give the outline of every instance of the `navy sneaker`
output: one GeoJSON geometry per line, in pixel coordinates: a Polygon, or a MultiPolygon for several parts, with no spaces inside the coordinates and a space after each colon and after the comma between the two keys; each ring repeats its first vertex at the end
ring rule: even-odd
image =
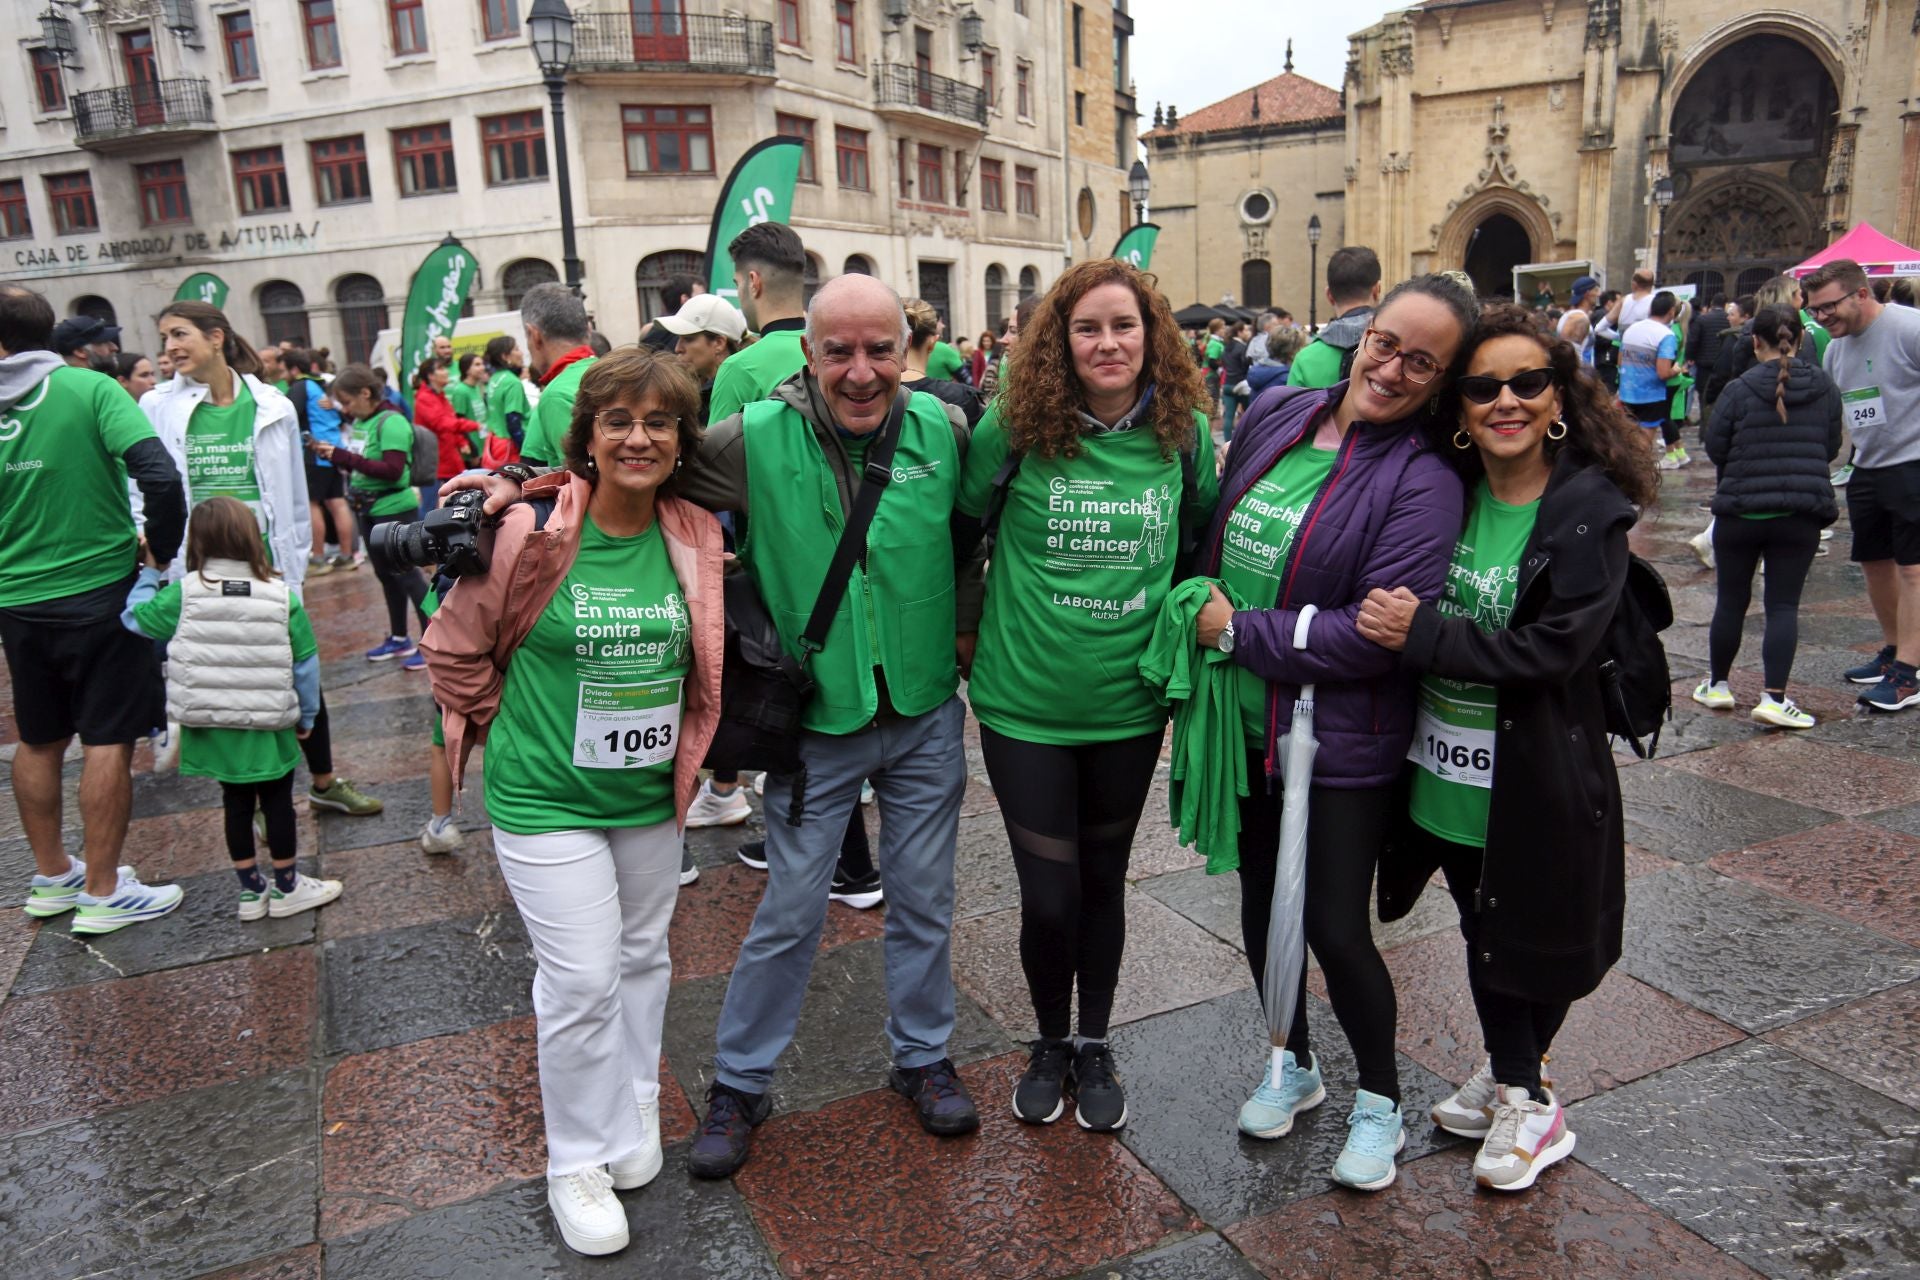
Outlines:
{"type": "Polygon", "coordinates": [[[1896,650],[1893,645],[1883,647],[1872,660],[1848,670],[1844,673],[1845,679],[1855,684],[1876,685],[1884,680],[1895,660],[1896,650]]]}
{"type": "Polygon", "coordinates": [[[1896,662],[1891,664],[1885,677],[1870,689],[1860,695],[1860,700],[1873,710],[1884,712],[1895,712],[1920,704],[1920,678],[1914,666],[1896,662]]]}
{"type": "Polygon", "coordinates": [[[379,645],[367,651],[364,655],[368,661],[377,662],[409,657],[415,653],[417,647],[410,638],[403,636],[390,636],[379,645]]]}
{"type": "Polygon", "coordinates": [[[1089,1042],[1077,1052],[1073,1066],[1073,1087],[1076,1103],[1076,1119],[1081,1128],[1096,1132],[1111,1132],[1125,1126],[1128,1116],[1126,1100],[1110,1049],[1105,1042],[1089,1042]]]}
{"type": "Polygon", "coordinates": [[[927,1132],[941,1136],[953,1136],[971,1132],[979,1128],[979,1114],[949,1058],[936,1063],[918,1068],[893,1068],[890,1075],[891,1087],[914,1103],[920,1123],[927,1132]]]}
{"type": "Polygon", "coordinates": [[[687,1162],[689,1174],[699,1178],[716,1179],[730,1177],[748,1158],[752,1129],[768,1119],[772,1103],[766,1093],[753,1094],[738,1090],[715,1081],[707,1092],[708,1110],[707,1115],[689,1150],[687,1162]]]}

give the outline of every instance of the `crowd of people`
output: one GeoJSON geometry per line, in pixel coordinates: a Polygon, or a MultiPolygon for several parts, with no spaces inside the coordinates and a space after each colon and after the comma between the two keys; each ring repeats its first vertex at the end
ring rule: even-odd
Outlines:
{"type": "Polygon", "coordinates": [[[212,305],[176,301],[159,316],[160,355],[128,357],[97,321],[79,331],[28,288],[0,287],[0,622],[21,736],[13,786],[36,863],[25,910],[100,934],[166,916],[183,897],[122,867],[135,743],[151,736],[221,790],[240,919],[286,916],[331,902],[343,886],[298,873],[293,781],[304,755],[310,804],[363,815],[381,806],[335,772],[306,577],[354,567],[358,540],[472,490],[498,524],[486,564],[455,578],[376,556],[387,631],[364,657],[426,672],[436,706],[427,854],[459,849],[453,814],[476,750],[494,853],[531,938],[550,1208],[569,1247],[601,1255],[629,1242],[619,1199],[662,1171],[658,1066],[671,969],[667,930],[691,866],[684,829],[744,823],[762,791],[766,838],[740,849],[766,886],[727,989],[687,1172],[728,1178],[748,1161],[805,994],[830,902],[885,907],[889,1083],[931,1135],[971,1133],[980,1112],[952,1057],[954,868],[971,705],[1020,890],[1019,954],[1039,1035],[1007,1104],[1021,1121],[1112,1133],[1155,1099],[1129,1096],[1108,1034],[1125,951],[1129,853],[1150,796],[1172,720],[1180,780],[1211,870],[1239,878],[1244,948],[1255,984],[1292,1017],[1260,1032],[1237,1130],[1270,1142],[1341,1090],[1348,1134],[1330,1177],[1362,1192],[1391,1185],[1412,1109],[1395,1066],[1396,993],[1370,924],[1407,913],[1437,869],[1457,905],[1486,1059],[1429,1117],[1481,1143],[1472,1176],[1493,1191],[1523,1191],[1576,1144],[1543,1066],[1570,1007],[1620,958],[1625,894],[1623,807],[1612,754],[1608,662],[1632,568],[1627,533],[1654,508],[1687,415],[1686,362],[1730,361],[1704,385],[1720,593],[1700,702],[1723,707],[1756,565],[1766,568],[1763,725],[1811,724],[1787,696],[1795,600],[1836,506],[1829,466],[1850,436],[1852,538],[1886,647],[1850,677],[1883,712],[1920,703],[1920,312],[1881,303],[1855,263],[1830,263],[1779,300],[1683,325],[1650,275],[1610,300],[1585,278],[1561,317],[1481,300],[1459,272],[1384,284],[1377,256],[1353,245],[1328,261],[1329,323],[1310,336],[1277,309],[1237,332],[1184,333],[1150,277],[1116,259],[1075,264],[994,332],[948,346],[937,309],[859,274],[805,292],[806,253],[791,227],[763,222],[730,245],[739,307],[684,281],[636,344],[612,348],[564,286],[537,286],[521,304],[525,335],[459,354],[443,339],[400,394],[382,371],[297,348],[255,350],[212,305]],[[808,680],[789,770],[755,778],[707,758],[724,725],[750,599],[808,680]],[[1305,821],[1303,928],[1356,1066],[1351,1081],[1324,1071],[1303,993],[1265,990],[1285,832],[1305,821]],[[61,762],[80,738],[82,858],[62,844],[61,762]],[[1292,729],[1318,739],[1309,777],[1287,778],[1292,729]],[[878,806],[877,859],[860,808],[878,806]],[[1618,386],[1600,355],[1618,337],[1618,386]]]}

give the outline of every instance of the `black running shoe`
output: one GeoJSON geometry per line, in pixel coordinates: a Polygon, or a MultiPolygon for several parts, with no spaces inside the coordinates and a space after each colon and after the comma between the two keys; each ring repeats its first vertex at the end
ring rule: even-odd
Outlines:
{"type": "Polygon", "coordinates": [[[1109,1132],[1123,1128],[1128,1117],[1125,1095],[1108,1045],[1103,1042],[1089,1042],[1076,1052],[1072,1069],[1077,1121],[1082,1128],[1097,1132],[1109,1132]]]}
{"type": "Polygon", "coordinates": [[[980,1126],[978,1112],[949,1058],[925,1067],[892,1069],[889,1080],[893,1089],[914,1103],[919,1121],[927,1132],[940,1136],[952,1136],[972,1132],[980,1126]]]}
{"type": "Polygon", "coordinates": [[[740,845],[737,851],[738,859],[749,868],[759,871],[767,871],[766,841],[754,841],[740,845]]]}
{"type": "Polygon", "coordinates": [[[1071,1041],[1041,1038],[1032,1042],[1030,1062],[1014,1093],[1012,1110],[1018,1119],[1031,1124],[1050,1124],[1060,1117],[1064,1109],[1065,1076],[1071,1064],[1074,1052],[1071,1041]]]}
{"type": "Polygon", "coordinates": [[[881,879],[877,870],[869,871],[866,875],[856,878],[847,877],[837,866],[830,887],[829,901],[839,902],[860,910],[867,910],[880,904],[885,899],[881,879]]]}
{"type": "Polygon", "coordinates": [[[736,1090],[715,1080],[707,1092],[708,1112],[689,1150],[687,1162],[689,1173],[698,1178],[715,1179],[729,1177],[746,1162],[749,1152],[752,1129],[765,1121],[771,1112],[770,1100],[766,1093],[753,1094],[736,1090]]]}

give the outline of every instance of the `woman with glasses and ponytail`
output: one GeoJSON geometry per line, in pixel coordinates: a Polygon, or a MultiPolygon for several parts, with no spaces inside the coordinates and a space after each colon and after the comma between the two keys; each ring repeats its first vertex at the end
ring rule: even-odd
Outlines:
{"type": "Polygon", "coordinates": [[[1656,466],[1634,424],[1561,337],[1544,335],[1526,310],[1502,303],[1485,309],[1458,391],[1460,416],[1448,450],[1468,485],[1467,511],[1439,599],[1401,584],[1375,584],[1353,622],[1357,635],[1397,655],[1402,672],[1419,678],[1404,816],[1380,868],[1380,912],[1390,921],[1406,914],[1436,868],[1444,870],[1468,947],[1468,982],[1491,1059],[1430,1115],[1450,1132],[1485,1140],[1473,1168],[1479,1186],[1520,1191],[1575,1145],[1564,1114],[1541,1076],[1541,1064],[1572,1002],[1593,990],[1620,955],[1625,892],[1623,810],[1603,710],[1599,649],[1627,583],[1629,528],[1659,493],[1656,466]]]}
{"type": "MultiPolygon", "coordinates": [[[[1480,304],[1463,276],[1425,275],[1397,286],[1372,315],[1357,347],[1349,379],[1324,389],[1290,388],[1261,396],[1238,426],[1197,570],[1223,581],[1244,606],[1238,609],[1217,587],[1197,618],[1197,643],[1229,652],[1237,665],[1250,794],[1240,802],[1239,866],[1244,946],[1256,983],[1263,981],[1281,824],[1280,739],[1288,731],[1300,685],[1317,685],[1317,741],[1307,825],[1305,928],[1308,943],[1323,968],[1333,1009],[1357,1059],[1358,1086],[1334,1180],[1360,1190],[1381,1190],[1395,1179],[1395,1155],[1405,1142],[1394,1041],[1396,1012],[1392,980],[1371,935],[1371,886],[1413,726],[1413,708],[1396,654],[1355,632],[1354,619],[1371,588],[1407,585],[1420,600],[1439,597],[1462,514],[1462,484],[1432,443],[1431,420],[1473,337],[1480,304]],[[1306,606],[1314,606],[1303,649],[1295,639],[1306,606]]],[[[1292,1026],[1263,1056],[1259,1080],[1237,1123],[1248,1136],[1275,1140],[1291,1132],[1296,1114],[1320,1105],[1327,1095],[1309,1040],[1303,975],[1292,1026]]]]}

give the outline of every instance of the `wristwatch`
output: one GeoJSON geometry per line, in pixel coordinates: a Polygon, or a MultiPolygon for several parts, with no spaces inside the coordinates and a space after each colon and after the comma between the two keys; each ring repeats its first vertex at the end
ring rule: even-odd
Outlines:
{"type": "Polygon", "coordinates": [[[1235,633],[1231,616],[1217,638],[1216,647],[1221,653],[1231,654],[1235,646],[1235,633]]]}
{"type": "Polygon", "coordinates": [[[520,463],[509,463],[498,468],[495,474],[512,480],[523,487],[535,478],[535,472],[529,467],[520,463]]]}

